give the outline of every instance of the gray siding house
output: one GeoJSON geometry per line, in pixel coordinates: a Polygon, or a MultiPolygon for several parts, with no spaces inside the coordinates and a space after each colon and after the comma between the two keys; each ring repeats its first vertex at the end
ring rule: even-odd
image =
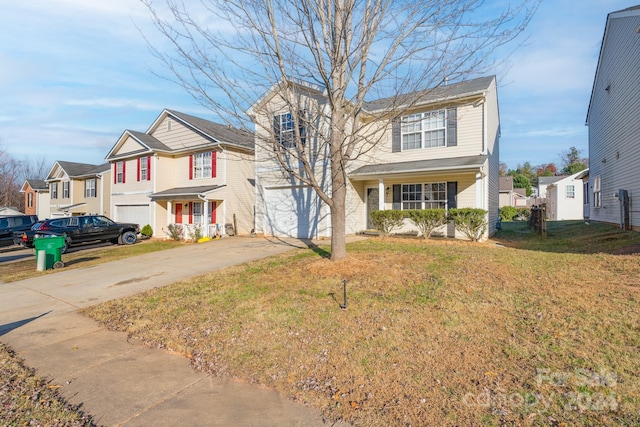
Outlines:
{"type": "Polygon", "coordinates": [[[588,191],[591,206],[590,220],[618,224],[627,229],[640,230],[640,42],[640,5],[608,14],[586,120],[589,131],[589,153],[590,163],[588,191]]]}

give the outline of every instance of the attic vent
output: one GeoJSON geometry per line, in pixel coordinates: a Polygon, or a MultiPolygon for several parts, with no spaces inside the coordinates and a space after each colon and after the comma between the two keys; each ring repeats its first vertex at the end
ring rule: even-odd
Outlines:
{"type": "Polygon", "coordinates": [[[167,120],[167,131],[171,131],[172,122],[169,118],[169,120],[167,120]]]}

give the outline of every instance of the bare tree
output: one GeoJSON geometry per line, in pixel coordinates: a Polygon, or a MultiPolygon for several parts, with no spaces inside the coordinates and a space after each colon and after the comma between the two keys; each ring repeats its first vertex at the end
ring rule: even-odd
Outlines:
{"type": "Polygon", "coordinates": [[[32,160],[27,158],[21,161],[10,155],[0,144],[0,206],[5,206],[14,207],[21,211],[24,211],[25,200],[23,195],[20,190],[25,180],[30,179],[44,179],[48,170],[46,167],[46,159],[42,157],[32,160]]]}
{"type": "Polygon", "coordinates": [[[348,183],[347,172],[349,163],[368,153],[378,142],[376,129],[400,115],[421,98],[410,94],[486,73],[491,68],[488,59],[500,48],[521,33],[538,5],[538,0],[524,0],[514,8],[503,10],[485,7],[483,0],[426,0],[422,1],[366,0],[202,0],[197,9],[189,9],[181,0],[166,0],[162,6],[142,0],[150,10],[154,24],[170,46],[150,43],[151,48],[173,74],[176,80],[204,105],[212,109],[219,118],[237,126],[250,126],[246,113],[270,88],[279,87],[279,101],[290,108],[294,124],[293,139],[284,144],[270,122],[255,120],[256,144],[271,156],[293,180],[311,186],[331,211],[332,260],[346,257],[345,226],[345,203],[348,183]],[[315,83],[324,102],[310,102],[310,97],[300,97],[301,81],[315,83]],[[373,113],[365,101],[386,98],[373,113]]]}

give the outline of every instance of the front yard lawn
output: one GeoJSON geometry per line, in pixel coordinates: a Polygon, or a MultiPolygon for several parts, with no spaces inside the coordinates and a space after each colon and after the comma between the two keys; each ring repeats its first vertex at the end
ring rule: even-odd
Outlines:
{"type": "Polygon", "coordinates": [[[333,263],[312,250],[298,250],[86,309],[85,313],[114,329],[122,330],[152,346],[178,350],[190,358],[195,368],[272,387],[291,398],[321,409],[329,420],[343,419],[358,425],[490,425],[640,425],[640,388],[640,257],[637,253],[640,235],[602,224],[550,223],[548,239],[536,237],[521,223],[504,223],[504,230],[489,242],[477,244],[461,241],[388,238],[374,238],[348,245],[349,258],[333,263]],[[343,279],[347,280],[347,310],[341,309],[343,279]]]}

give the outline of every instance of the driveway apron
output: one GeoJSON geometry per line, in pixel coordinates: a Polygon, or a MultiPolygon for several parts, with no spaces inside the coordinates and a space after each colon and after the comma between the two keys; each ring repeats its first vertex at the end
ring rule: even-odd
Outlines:
{"type": "Polygon", "coordinates": [[[263,258],[297,248],[307,248],[306,242],[294,239],[274,239],[234,237],[148,254],[81,269],[63,271],[13,283],[0,283],[0,341],[10,346],[41,376],[49,378],[67,400],[92,416],[97,425],[146,426],[200,425],[205,426],[303,426],[324,425],[320,412],[293,402],[271,390],[229,379],[222,379],[191,369],[185,357],[162,350],[149,348],[127,340],[126,334],[107,330],[94,321],[79,314],[78,309],[109,300],[123,297],[223,268],[263,258]]]}

